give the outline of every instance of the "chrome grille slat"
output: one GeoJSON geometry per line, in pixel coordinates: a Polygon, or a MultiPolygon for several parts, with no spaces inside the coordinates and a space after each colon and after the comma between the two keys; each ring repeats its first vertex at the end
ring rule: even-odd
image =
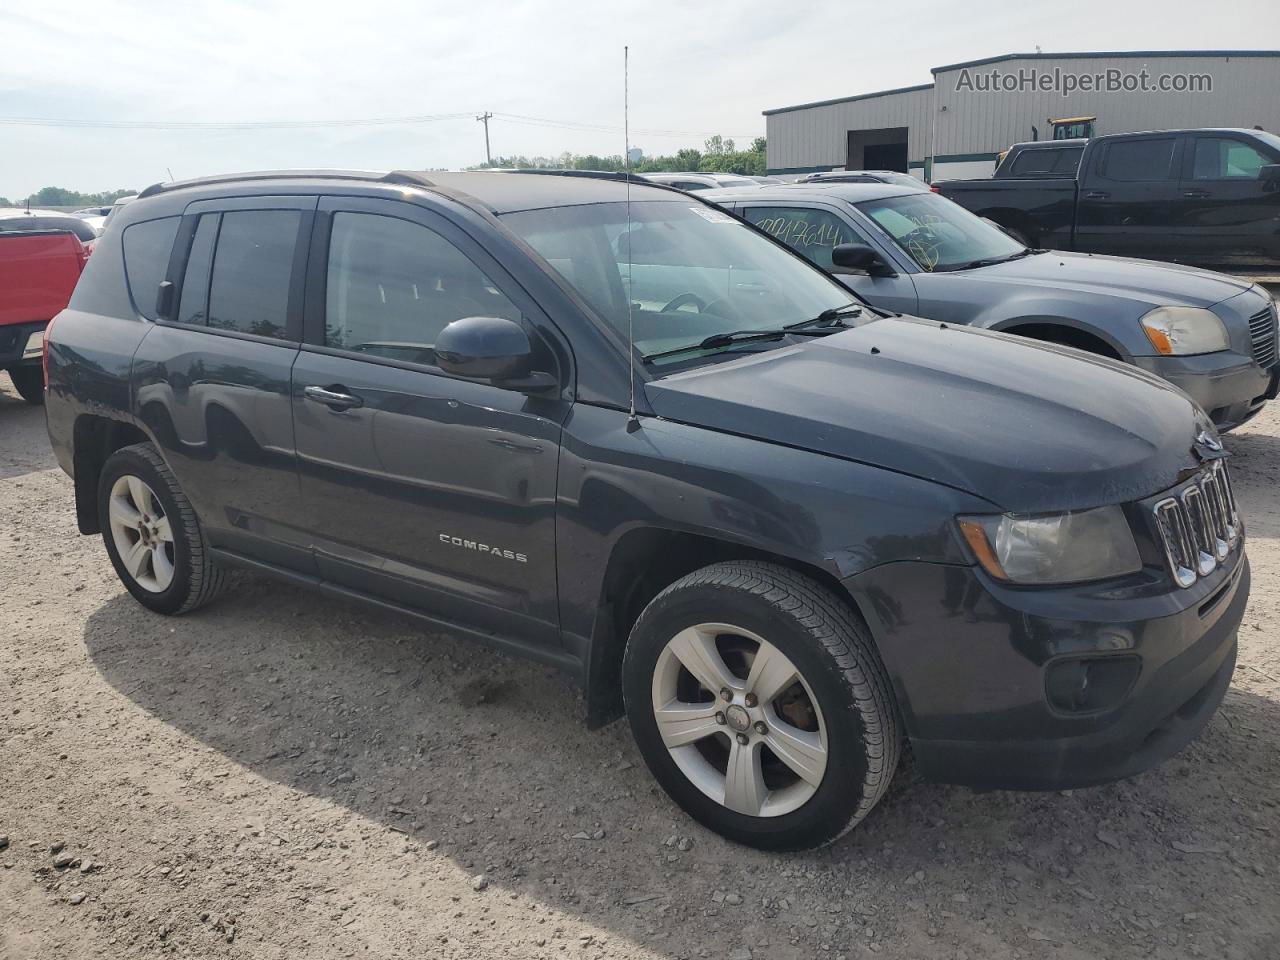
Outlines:
{"type": "Polygon", "coordinates": [[[1276,310],[1274,304],[1250,317],[1249,322],[1252,351],[1255,362],[1264,367],[1270,367],[1277,359],[1277,349],[1276,310]]]}
{"type": "Polygon", "coordinates": [[[1215,460],[1208,465],[1197,478],[1173,494],[1159,501],[1151,508],[1170,572],[1179,586],[1188,587],[1200,577],[1208,575],[1224,561],[1239,540],[1241,527],[1225,461],[1215,460]]]}

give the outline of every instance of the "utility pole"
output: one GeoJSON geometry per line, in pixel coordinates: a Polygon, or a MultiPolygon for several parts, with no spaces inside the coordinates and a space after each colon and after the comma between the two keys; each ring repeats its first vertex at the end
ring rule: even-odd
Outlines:
{"type": "Polygon", "coordinates": [[[486,164],[492,166],[492,161],[490,149],[489,128],[488,124],[493,114],[487,111],[476,117],[476,120],[484,124],[485,134],[486,164]]]}

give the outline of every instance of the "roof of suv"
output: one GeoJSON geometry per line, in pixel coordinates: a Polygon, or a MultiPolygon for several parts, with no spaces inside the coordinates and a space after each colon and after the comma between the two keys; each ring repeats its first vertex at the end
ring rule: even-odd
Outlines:
{"type": "MultiPolygon", "coordinates": [[[[139,199],[190,188],[225,186],[230,189],[242,183],[264,186],[302,181],[343,183],[394,184],[434,189],[477,203],[498,214],[550,207],[621,201],[627,196],[626,175],[575,171],[520,172],[488,171],[449,172],[327,170],[286,170],[242,173],[159,184],[148,187],[139,194],[139,199]]],[[[690,195],[666,186],[644,181],[637,174],[631,181],[630,196],[633,201],[688,199],[690,195]]]]}
{"type": "Polygon", "coordinates": [[[832,197],[852,203],[930,192],[922,183],[919,189],[897,184],[888,184],[876,182],[813,182],[778,185],[765,185],[752,189],[725,189],[701,192],[698,196],[714,202],[739,199],[756,201],[767,200],[795,200],[810,197],[832,197]]]}

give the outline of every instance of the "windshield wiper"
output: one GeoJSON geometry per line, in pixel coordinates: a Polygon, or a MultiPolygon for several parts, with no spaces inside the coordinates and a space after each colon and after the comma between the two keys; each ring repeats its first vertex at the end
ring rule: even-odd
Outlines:
{"type": "Polygon", "coordinates": [[[999,257],[984,258],[964,263],[948,266],[943,272],[957,271],[977,268],[1000,264],[1023,258],[1039,251],[1032,248],[1023,248],[1022,250],[1007,256],[999,257]]]}
{"type": "Polygon", "coordinates": [[[694,351],[718,349],[736,344],[777,340],[791,335],[800,336],[822,336],[835,333],[844,328],[842,324],[807,330],[806,326],[821,321],[829,324],[851,308],[841,307],[824,313],[815,318],[776,329],[750,329],[712,334],[697,342],[669,350],[643,355],[641,361],[647,363],[659,359],[694,351]]]}
{"type": "Polygon", "coordinates": [[[823,311],[815,317],[787,325],[783,328],[789,331],[801,331],[811,327],[820,327],[828,325],[837,326],[845,326],[837,321],[843,316],[856,317],[863,313],[862,304],[851,302],[842,306],[828,309],[823,311]]]}

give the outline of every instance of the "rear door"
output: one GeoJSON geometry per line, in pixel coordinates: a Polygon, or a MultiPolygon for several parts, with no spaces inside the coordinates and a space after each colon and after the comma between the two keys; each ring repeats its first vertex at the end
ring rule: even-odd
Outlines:
{"type": "MultiPolygon", "coordinates": [[[[264,562],[308,573],[313,568],[298,493],[290,387],[291,369],[299,349],[306,250],[317,198],[292,196],[233,198],[191,203],[178,226],[167,275],[175,290],[168,311],[152,328],[135,354],[133,373],[136,413],[160,443],[166,459],[196,511],[212,545],[264,562]]],[[[135,239],[146,244],[148,228],[165,241],[159,221],[129,225],[122,238],[126,258],[135,239]]],[[[151,311],[157,300],[155,288],[132,291],[139,310],[151,311]]]]}
{"type": "Polygon", "coordinates": [[[1159,260],[1175,260],[1184,249],[1175,227],[1174,208],[1178,190],[1179,168],[1183,138],[1175,133],[1111,138],[1099,142],[1086,156],[1087,169],[1081,170],[1076,219],[1075,250],[1159,260]]]}
{"type": "Polygon", "coordinates": [[[308,278],[307,341],[293,371],[293,403],[302,493],[320,574],[327,580],[454,623],[504,635],[531,638],[544,648],[559,645],[555,571],[555,495],[561,428],[570,404],[559,396],[538,397],[449,376],[436,366],[433,344],[443,326],[466,316],[499,316],[522,322],[541,351],[537,367],[569,376],[544,338],[550,323],[512,278],[451,220],[418,205],[384,199],[330,197],[320,201],[308,278]]]}
{"type": "Polygon", "coordinates": [[[1212,266],[1274,266],[1280,263],[1280,189],[1259,176],[1262,166],[1280,162],[1280,158],[1248,136],[1205,132],[1189,134],[1183,161],[1179,194],[1175,202],[1175,218],[1185,260],[1212,266]]]}
{"type": "Polygon", "coordinates": [[[874,305],[893,312],[914,313],[918,306],[915,286],[910,275],[899,270],[895,276],[870,276],[866,272],[833,266],[832,251],[836,244],[857,243],[869,246],[878,251],[892,265],[895,261],[893,254],[871,238],[866,230],[836,205],[811,202],[763,200],[739,202],[737,212],[751,223],[782,242],[821,268],[836,275],[843,284],[874,305]]]}

